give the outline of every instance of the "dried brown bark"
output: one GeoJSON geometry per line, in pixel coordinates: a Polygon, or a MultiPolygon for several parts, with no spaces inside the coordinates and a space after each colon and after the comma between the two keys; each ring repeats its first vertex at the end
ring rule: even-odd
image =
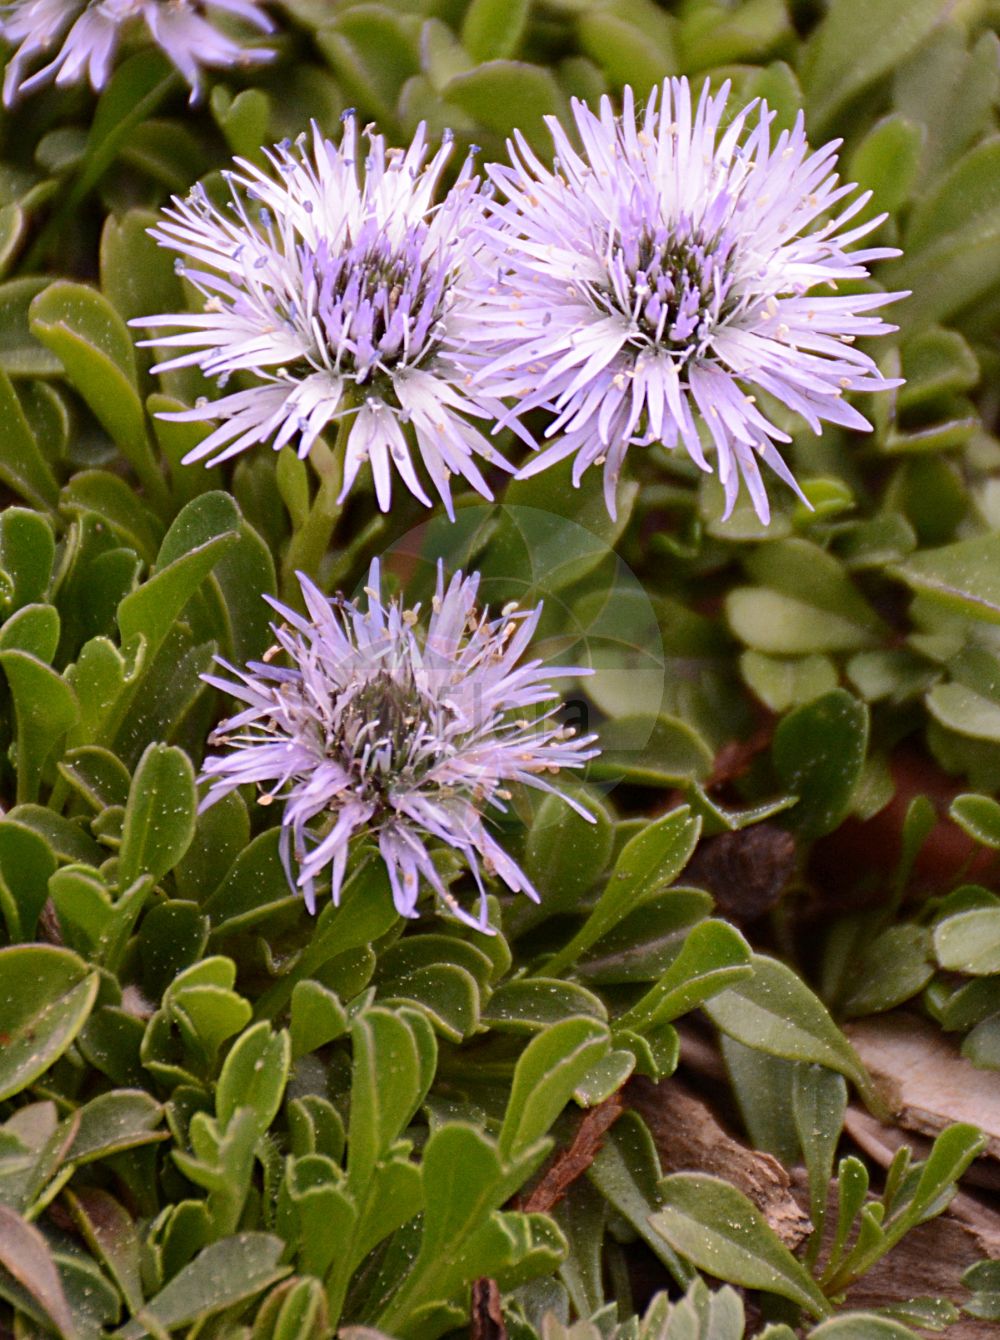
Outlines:
{"type": "Polygon", "coordinates": [[[664,1172],[698,1171],[720,1176],[738,1188],[754,1203],[783,1242],[793,1250],[805,1240],[812,1228],[809,1219],[792,1194],[792,1181],[787,1171],[772,1155],[751,1149],[725,1132],[707,1105],[675,1077],[656,1083],[641,1078],[631,1081],[627,1090],[628,1103],[643,1117],[653,1136],[664,1172]]]}

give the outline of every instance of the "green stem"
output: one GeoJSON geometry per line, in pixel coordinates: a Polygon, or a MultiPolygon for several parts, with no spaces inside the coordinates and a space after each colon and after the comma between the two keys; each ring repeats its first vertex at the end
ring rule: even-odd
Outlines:
{"type": "Polygon", "coordinates": [[[297,608],[302,602],[295,573],[302,571],[318,582],[321,564],[327,553],[342,509],[337,499],[342,486],[344,455],[352,418],[347,416],[341,419],[335,444],[332,450],[322,437],[317,438],[308,455],[319,477],[319,486],[304,522],[292,536],[282,564],[282,599],[297,608]]]}

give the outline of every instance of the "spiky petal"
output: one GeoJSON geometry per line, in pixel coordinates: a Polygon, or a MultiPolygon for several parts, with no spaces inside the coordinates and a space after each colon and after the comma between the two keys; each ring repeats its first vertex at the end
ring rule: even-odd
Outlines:
{"type": "Polygon", "coordinates": [[[127,31],[144,27],[150,39],[162,49],[192,88],[192,101],[200,94],[202,69],[243,66],[271,59],[276,54],[272,49],[245,46],[215,25],[220,17],[230,14],[260,32],[271,33],[275,25],[255,0],[97,0],[8,0],[0,12],[0,38],[18,48],[6,68],[2,97],[6,106],[51,81],[60,87],[87,80],[95,92],[102,89],[108,81],[120,41],[127,31]],[[29,75],[27,71],[55,50],[53,58],[29,75]]]}

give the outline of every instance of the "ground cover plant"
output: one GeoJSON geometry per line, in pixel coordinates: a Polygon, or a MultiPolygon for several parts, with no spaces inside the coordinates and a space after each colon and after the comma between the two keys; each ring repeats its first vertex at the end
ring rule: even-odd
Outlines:
{"type": "Polygon", "coordinates": [[[936,1331],[971,1340],[1000,1321],[1000,1101],[1000,507],[996,331],[1000,304],[1000,8],[989,0],[394,0],[12,0],[0,9],[0,603],[0,1334],[114,1337],[619,1340],[899,1340],[936,1331]]]}

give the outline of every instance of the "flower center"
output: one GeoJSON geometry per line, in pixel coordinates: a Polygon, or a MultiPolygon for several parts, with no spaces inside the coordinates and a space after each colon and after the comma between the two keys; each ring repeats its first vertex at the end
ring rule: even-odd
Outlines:
{"type": "Polygon", "coordinates": [[[421,222],[409,227],[401,238],[390,238],[375,219],[367,220],[349,244],[335,251],[324,244],[307,256],[316,286],[315,311],[322,340],[320,358],[325,365],[365,386],[380,373],[419,364],[437,347],[451,278],[448,265],[423,256],[428,226],[421,222]]]}
{"type": "Polygon", "coordinates": [[[669,224],[619,232],[613,243],[606,245],[608,283],[592,291],[604,310],[626,316],[632,328],[630,343],[684,354],[685,358],[701,352],[714,331],[737,307],[736,295],[732,291],[732,240],[718,234],[710,236],[684,218],[669,224]]]}
{"type": "Polygon", "coordinates": [[[425,702],[414,681],[410,669],[399,672],[379,671],[353,695],[342,711],[334,738],[330,743],[334,757],[356,775],[361,782],[374,791],[376,799],[382,800],[390,787],[406,774],[413,780],[423,771],[421,764],[434,761],[425,747],[428,736],[425,702]]]}

